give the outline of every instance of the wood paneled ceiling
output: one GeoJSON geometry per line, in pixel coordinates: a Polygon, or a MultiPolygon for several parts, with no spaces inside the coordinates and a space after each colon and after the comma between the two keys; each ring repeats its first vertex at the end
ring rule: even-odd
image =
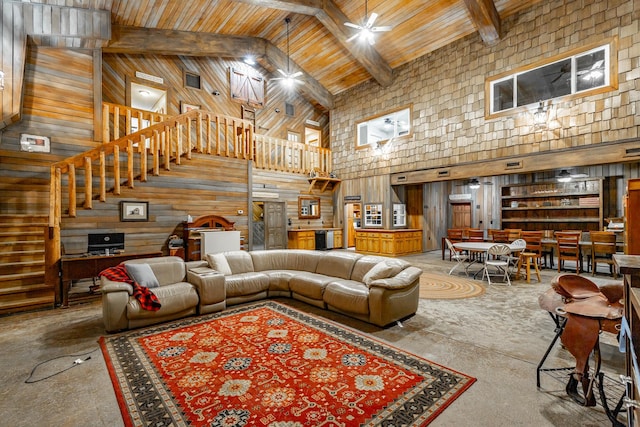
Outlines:
{"type": "Polygon", "coordinates": [[[302,71],[305,82],[299,89],[310,101],[325,109],[332,108],[334,95],[371,79],[384,87],[394,82],[393,69],[477,31],[487,45],[493,45],[501,36],[501,21],[541,0],[368,0],[368,13],[376,12],[379,16],[375,25],[393,27],[393,31],[376,34],[376,45],[362,45],[358,40],[346,41],[355,31],[343,25],[345,21],[361,23],[365,15],[365,0],[113,0],[104,6],[111,9],[114,39],[104,48],[104,52],[153,53],[206,56],[238,57],[253,53],[268,73],[287,68],[287,42],[285,18],[290,17],[290,72],[302,71]]]}

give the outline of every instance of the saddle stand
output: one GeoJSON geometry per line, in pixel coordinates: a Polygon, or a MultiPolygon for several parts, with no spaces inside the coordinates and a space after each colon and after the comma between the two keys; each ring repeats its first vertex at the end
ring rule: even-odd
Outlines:
{"type": "Polygon", "coordinates": [[[536,384],[540,389],[540,373],[546,371],[572,370],[565,389],[567,393],[574,401],[582,406],[595,406],[594,384],[597,385],[603,407],[614,427],[621,427],[625,425],[616,420],[622,407],[624,394],[612,412],[608,406],[604,389],[604,375],[601,371],[600,343],[599,336],[602,331],[618,333],[622,316],[622,286],[618,284],[599,287],[588,279],[572,274],[562,274],[553,279],[552,288],[539,297],[540,307],[548,311],[555,324],[554,337],[537,367],[536,384]],[[576,359],[575,368],[543,368],[545,361],[559,338],[565,347],[576,359]],[[589,357],[594,359],[594,369],[589,368],[589,357]],[[580,382],[581,390],[577,390],[580,382]]]}

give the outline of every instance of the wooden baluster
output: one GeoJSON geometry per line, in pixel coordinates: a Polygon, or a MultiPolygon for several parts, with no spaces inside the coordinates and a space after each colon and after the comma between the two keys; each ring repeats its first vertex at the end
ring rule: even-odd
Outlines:
{"type": "Polygon", "coordinates": [[[196,126],[196,142],[197,150],[198,154],[203,152],[202,130],[202,115],[201,111],[197,111],[196,126]]]}
{"type": "Polygon", "coordinates": [[[75,164],[71,162],[68,166],[68,189],[69,209],[68,209],[70,217],[75,218],[76,216],[76,206],[77,202],[76,197],[76,177],[75,164]]]}
{"type": "Polygon", "coordinates": [[[181,163],[182,149],[182,132],[181,127],[182,125],[178,122],[176,122],[176,125],[175,130],[177,139],[176,156],[176,165],[180,165],[181,163]]]}
{"type": "Polygon", "coordinates": [[[186,157],[189,161],[191,159],[192,143],[192,125],[191,120],[188,116],[187,118],[186,127],[186,157]]]}
{"type": "Polygon", "coordinates": [[[91,158],[87,156],[88,157],[84,157],[85,181],[85,198],[84,207],[87,209],[92,209],[92,169],[91,158]]]}
{"type": "Polygon", "coordinates": [[[285,156],[286,146],[287,141],[283,141],[281,142],[280,143],[281,148],[280,157],[280,171],[284,171],[285,170],[286,154],[285,156]]]}
{"type": "Polygon", "coordinates": [[[100,178],[99,201],[104,202],[106,201],[106,169],[105,154],[102,150],[99,155],[99,170],[100,178]]]}
{"type": "Polygon", "coordinates": [[[225,115],[224,120],[224,126],[225,128],[224,133],[225,155],[226,157],[230,157],[228,152],[229,148],[229,132],[228,123],[228,119],[225,115]]]}
{"type": "MultiPolygon", "coordinates": [[[[119,139],[120,135],[120,128],[119,130],[120,122],[120,109],[118,106],[114,106],[113,113],[113,136],[114,140],[115,140],[119,139]]],[[[128,115],[128,111],[127,109],[127,113],[128,115]]]]}
{"type": "Polygon", "coordinates": [[[133,141],[128,139],[127,144],[127,182],[128,188],[134,188],[134,158],[133,141]]]}
{"type": "Polygon", "coordinates": [[[250,124],[249,129],[249,134],[250,154],[250,158],[252,161],[255,157],[255,147],[254,132],[254,128],[252,124],[250,124]]]}
{"type": "Polygon", "coordinates": [[[138,123],[138,131],[139,131],[143,130],[144,126],[143,125],[143,115],[141,111],[139,111],[137,115],[138,123]]]}
{"type": "Polygon", "coordinates": [[[105,104],[103,104],[103,112],[102,123],[103,131],[102,142],[105,143],[110,142],[110,133],[109,110],[109,105],[105,104]]]}
{"type": "Polygon", "coordinates": [[[113,164],[114,184],[113,195],[120,195],[121,191],[120,186],[120,160],[119,155],[120,147],[117,145],[113,145],[113,153],[114,159],[113,164]]]}
{"type": "Polygon", "coordinates": [[[140,155],[140,182],[146,182],[147,180],[148,163],[147,154],[146,140],[145,135],[141,134],[138,144],[138,147],[140,155]]]}
{"type": "Polygon", "coordinates": [[[158,131],[154,129],[152,142],[153,174],[155,176],[159,176],[160,159],[159,158],[160,135],[158,131]]]}
{"type": "Polygon", "coordinates": [[[220,118],[217,114],[215,117],[215,122],[216,142],[216,153],[219,157],[221,154],[221,143],[220,138],[221,134],[220,129],[220,118]]]}
{"type": "Polygon", "coordinates": [[[169,126],[165,124],[164,133],[163,131],[162,136],[164,147],[164,166],[165,170],[170,171],[171,151],[171,132],[169,126]]]}
{"type": "Polygon", "coordinates": [[[51,166],[50,171],[50,186],[49,197],[50,201],[49,206],[49,227],[58,227],[61,221],[61,171],[59,167],[51,166]]]}
{"type": "Polygon", "coordinates": [[[206,147],[206,152],[207,154],[211,154],[211,148],[212,150],[211,143],[212,145],[211,134],[211,117],[210,113],[206,113],[206,138],[207,142],[206,147]]]}

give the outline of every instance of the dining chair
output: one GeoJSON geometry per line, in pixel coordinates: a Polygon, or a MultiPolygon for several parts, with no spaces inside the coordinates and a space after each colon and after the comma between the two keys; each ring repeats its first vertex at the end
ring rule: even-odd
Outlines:
{"type": "MultiPolygon", "coordinates": [[[[447,232],[447,240],[448,238],[451,243],[457,243],[463,241],[463,234],[464,230],[462,229],[448,229],[447,232]]],[[[449,257],[450,262],[452,259],[452,253],[450,250],[449,257]]]]}
{"type": "Polygon", "coordinates": [[[592,275],[595,276],[597,269],[597,263],[603,263],[608,264],[610,272],[616,280],[617,278],[617,273],[612,256],[616,253],[616,236],[614,232],[600,231],[590,231],[591,247],[591,251],[590,264],[592,264],[592,275]]]}
{"type": "Polygon", "coordinates": [[[522,230],[520,229],[505,229],[506,232],[507,230],[508,236],[508,241],[512,241],[511,242],[520,238],[522,230]]]}
{"type": "Polygon", "coordinates": [[[491,246],[488,250],[485,258],[482,281],[486,275],[488,282],[491,286],[491,276],[502,276],[509,286],[511,285],[509,274],[511,264],[509,259],[511,254],[511,249],[507,244],[498,243],[491,246]],[[489,270],[491,266],[493,273],[493,275],[489,270]]]}
{"type": "Polygon", "coordinates": [[[581,232],[555,232],[556,244],[556,248],[558,260],[558,272],[560,272],[564,266],[564,261],[571,261],[575,262],[576,275],[580,273],[581,255],[581,250],[579,245],[581,232]]]}
{"type": "MultiPolygon", "coordinates": [[[[468,255],[463,253],[459,251],[454,247],[452,242],[447,238],[445,238],[445,241],[449,250],[452,260],[456,261],[456,263],[451,269],[448,274],[451,275],[453,271],[457,269],[458,267],[462,265],[469,259],[468,255]]],[[[465,267],[465,273],[468,277],[468,272],[465,267]]]]}
{"type": "Polygon", "coordinates": [[[492,234],[493,234],[493,242],[498,243],[508,243],[509,241],[509,235],[508,231],[504,230],[494,230],[492,234]]]}
{"type": "MultiPolygon", "coordinates": [[[[471,242],[484,242],[484,230],[480,229],[467,229],[466,232],[467,236],[467,240],[471,242]]],[[[476,259],[477,256],[481,262],[483,257],[483,252],[477,252],[475,253],[471,253],[470,255],[472,259],[476,259]]]]}

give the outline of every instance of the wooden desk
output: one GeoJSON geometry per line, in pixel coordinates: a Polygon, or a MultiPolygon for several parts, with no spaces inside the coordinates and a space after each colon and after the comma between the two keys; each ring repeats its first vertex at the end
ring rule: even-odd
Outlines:
{"type": "Polygon", "coordinates": [[[157,252],[139,253],[124,253],[106,256],[66,256],[61,258],[60,265],[60,276],[61,278],[59,291],[56,294],[56,305],[61,305],[61,307],[68,307],[69,303],[69,291],[73,282],[71,281],[89,278],[95,278],[104,269],[115,266],[126,260],[151,257],[162,256],[162,252],[158,251],[157,252]]]}

